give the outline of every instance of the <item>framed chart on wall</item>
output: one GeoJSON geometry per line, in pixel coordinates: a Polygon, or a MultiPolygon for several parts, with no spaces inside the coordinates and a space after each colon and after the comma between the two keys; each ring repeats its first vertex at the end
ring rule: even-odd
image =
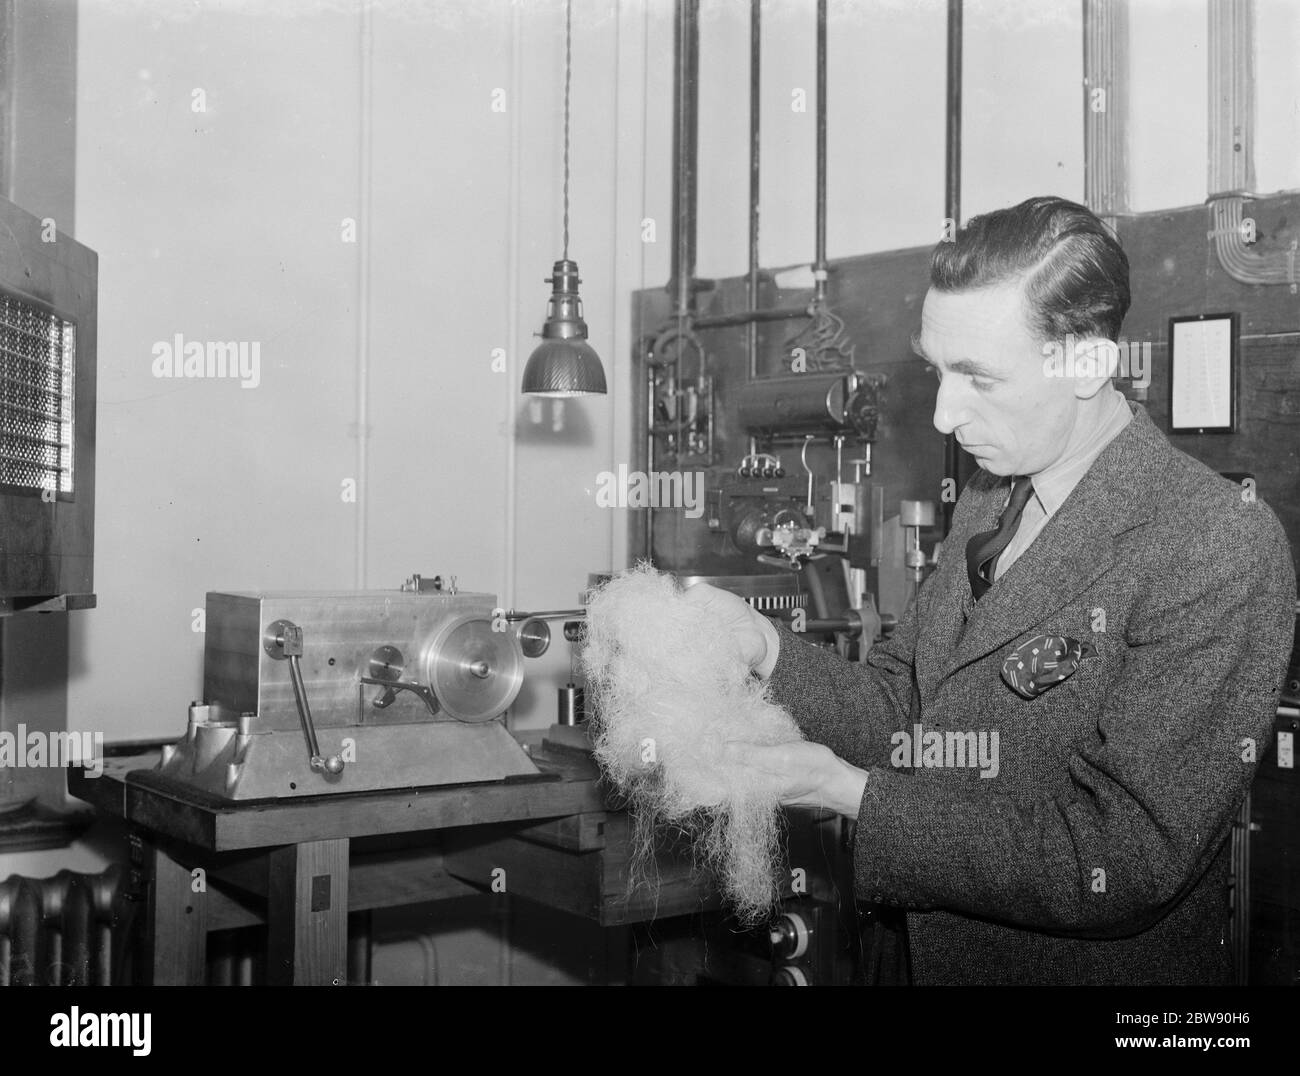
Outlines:
{"type": "Polygon", "coordinates": [[[1236,433],[1238,428],[1239,334],[1239,316],[1236,312],[1169,318],[1169,398],[1170,434],[1236,433]]]}

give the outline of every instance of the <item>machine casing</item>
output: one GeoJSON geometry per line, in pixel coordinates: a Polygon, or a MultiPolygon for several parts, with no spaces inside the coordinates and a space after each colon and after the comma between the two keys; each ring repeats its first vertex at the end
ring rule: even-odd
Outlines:
{"type": "Polygon", "coordinates": [[[539,772],[500,720],[522,683],[522,654],[512,630],[494,631],[495,596],[481,593],[369,591],[361,592],[208,593],[203,702],[192,705],[186,738],[164,752],[163,772],[224,798],[239,800],[491,781],[535,775],[539,772]],[[275,657],[267,641],[284,622],[302,630],[301,673],[322,756],[340,755],[346,765],[338,775],[312,769],[287,661],[275,657]]]}

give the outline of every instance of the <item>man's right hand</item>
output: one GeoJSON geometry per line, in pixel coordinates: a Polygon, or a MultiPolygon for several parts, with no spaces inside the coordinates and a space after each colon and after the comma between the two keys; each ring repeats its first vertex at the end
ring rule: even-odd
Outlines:
{"type": "Polygon", "coordinates": [[[763,679],[767,679],[775,666],[779,652],[779,636],[772,622],[735,594],[705,583],[698,583],[685,590],[684,598],[704,608],[732,634],[753,671],[763,679]]]}

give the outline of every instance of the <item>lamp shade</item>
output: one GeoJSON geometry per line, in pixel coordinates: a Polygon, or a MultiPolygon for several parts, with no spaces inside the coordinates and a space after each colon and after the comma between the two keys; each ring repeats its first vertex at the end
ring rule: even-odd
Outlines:
{"type": "Polygon", "coordinates": [[[602,365],[594,349],[584,339],[566,339],[543,340],[530,356],[523,375],[523,392],[536,395],[559,397],[606,393],[607,388],[602,365]]]}
{"type": "Polygon", "coordinates": [[[547,281],[554,285],[541,342],[533,352],[524,370],[522,390],[526,394],[559,397],[607,393],[607,388],[602,365],[596,352],[586,341],[587,331],[578,290],[578,268],[575,262],[565,259],[554,263],[553,276],[547,281]]]}

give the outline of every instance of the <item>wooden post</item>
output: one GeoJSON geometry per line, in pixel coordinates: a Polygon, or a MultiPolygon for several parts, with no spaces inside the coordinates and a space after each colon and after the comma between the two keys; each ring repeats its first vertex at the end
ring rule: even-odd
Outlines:
{"type": "Polygon", "coordinates": [[[206,883],[195,893],[191,871],[176,861],[161,846],[150,844],[145,852],[150,874],[148,911],[151,928],[147,944],[147,959],[151,984],[156,985],[206,985],[207,896],[206,883]]]}
{"type": "Polygon", "coordinates": [[[349,843],[347,839],[332,839],[287,846],[270,852],[267,905],[268,941],[267,985],[345,985],[347,981],[347,932],[349,843]]]}

